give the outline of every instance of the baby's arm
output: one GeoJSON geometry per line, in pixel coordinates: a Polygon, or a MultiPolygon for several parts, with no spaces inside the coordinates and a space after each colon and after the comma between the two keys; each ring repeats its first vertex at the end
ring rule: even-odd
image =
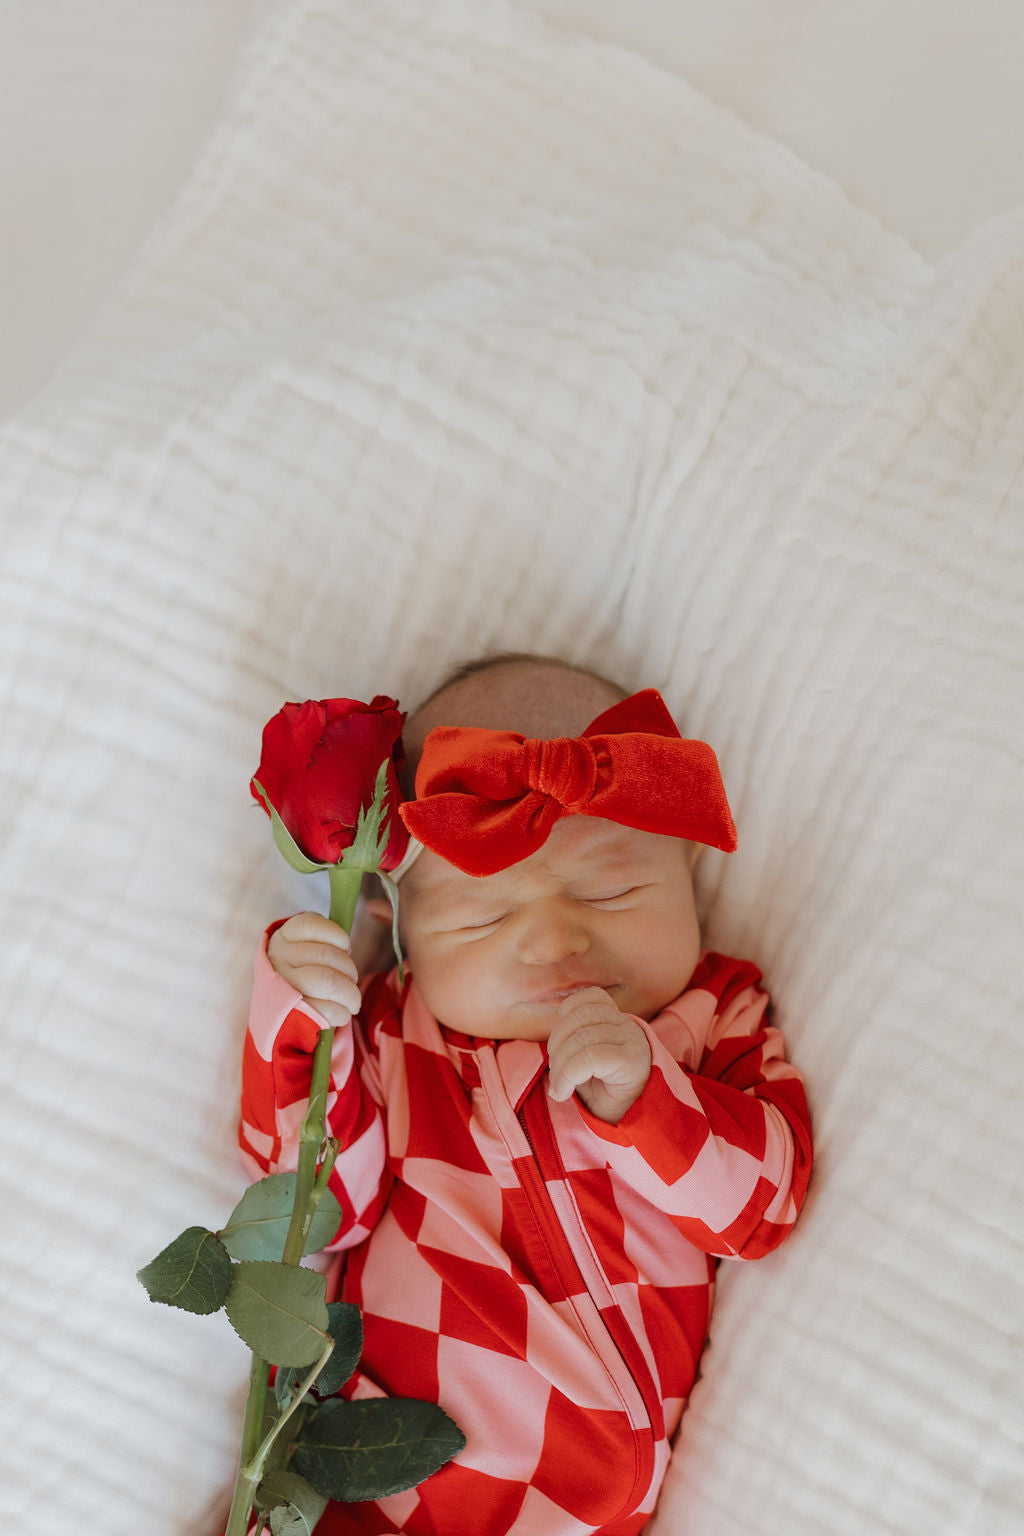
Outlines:
{"type": "Polygon", "coordinates": [[[275,929],[257,957],[252,1005],[243,1058],[241,1150],[253,1177],[296,1168],[301,1124],[307,1108],[313,1053],[324,1025],[334,1028],[327,1120],[328,1133],[342,1145],[329,1186],[341,1202],[343,1219],[333,1246],[341,1246],[364,1236],[382,1208],[385,1153],[381,1112],[360,1074],[351,1022],[362,1001],[346,933],[336,925],[315,913],[301,913],[275,929]]]}
{"type": "Polygon", "coordinates": [[[632,1017],[620,1011],[606,991],[592,986],[570,994],[559,1007],[557,1021],[548,1040],[550,1095],[556,1101],[568,1100],[575,1092],[594,1116],[607,1123],[616,1125],[643,1091],[651,1072],[651,1048],[643,1031],[632,1017]]]}
{"type": "MultiPolygon", "coordinates": [[[[765,1022],[767,994],[750,980],[759,975],[753,967],[714,956],[700,977],[700,988],[720,997],[719,1010],[711,1022],[696,1071],[676,1060],[652,1025],[642,1028],[650,1049],[649,1075],[627,1109],[615,1121],[593,1109],[584,1094],[580,1114],[603,1144],[608,1165],[638,1197],[664,1211],[694,1244],[710,1254],[756,1258],[776,1247],[791,1228],[806,1192],[811,1162],[810,1121],[799,1072],[785,1059],[780,1032],[765,1022]]],[[[568,1099],[572,1090],[555,1095],[568,1099]]]]}

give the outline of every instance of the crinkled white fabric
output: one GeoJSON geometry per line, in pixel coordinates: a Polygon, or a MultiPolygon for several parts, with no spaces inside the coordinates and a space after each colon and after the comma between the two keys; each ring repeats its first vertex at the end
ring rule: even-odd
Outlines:
{"type": "Polygon", "coordinates": [[[74,1528],[121,1536],[182,1536],[213,1527],[218,1492],[229,1484],[248,1362],[228,1324],[151,1306],[132,1273],[186,1224],[219,1225],[244,1182],[234,1151],[237,1069],[252,948],[264,922],[313,898],[282,865],[247,791],[264,720],[285,698],[390,692],[413,704],[447,664],[495,646],[548,650],[664,692],[687,731],[716,745],[741,834],[738,854],[703,859],[708,942],[762,964],[816,1108],[819,1171],[797,1234],[776,1257],[723,1276],[711,1343],[654,1525],[655,1536],[1010,1535],[1024,1522],[1021,1315],[1020,807],[1024,409],[1024,212],[995,219],[934,268],[799,163],[665,72],[489,0],[282,4],[270,7],[205,155],[91,340],[0,437],[3,894],[4,1478],[6,1520],[28,1536],[74,1528]]]}

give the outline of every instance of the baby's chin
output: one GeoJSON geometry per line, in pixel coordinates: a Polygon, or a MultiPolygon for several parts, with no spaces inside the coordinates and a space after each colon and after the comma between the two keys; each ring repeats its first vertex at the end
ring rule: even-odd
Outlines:
{"type": "Polygon", "coordinates": [[[534,1013],[513,1016],[501,1016],[468,1020],[442,1018],[441,1022],[454,1032],[479,1039],[500,1041],[518,1039],[545,1043],[549,1037],[555,1022],[555,1014],[540,1015],[534,1013]]]}
{"type": "Polygon", "coordinates": [[[513,1008],[489,1016],[479,1015],[469,1018],[439,1016],[440,1022],[457,1033],[485,1040],[505,1041],[518,1039],[543,1043],[547,1041],[558,1018],[558,1006],[533,1004],[529,1007],[513,1008]]]}

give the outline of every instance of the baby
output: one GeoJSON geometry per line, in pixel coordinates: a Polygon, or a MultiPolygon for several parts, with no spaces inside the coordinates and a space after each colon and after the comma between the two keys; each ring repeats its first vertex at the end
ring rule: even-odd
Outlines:
{"type": "MultiPolygon", "coordinates": [[[[806,1190],[812,1149],[801,1077],[787,1061],[754,965],[702,950],[692,883],[702,844],[733,847],[734,832],[712,752],[682,739],[653,689],[630,697],[604,679],[543,658],[503,657],[456,673],[408,722],[404,744],[417,795],[403,815],[424,846],[400,878],[400,932],[407,968],[360,975],[354,959],[367,942],[308,912],[274,927],[258,964],[244,1069],[242,1147],[254,1175],[294,1167],[314,1043],[323,1020],[336,1027],[328,1127],[343,1145],[330,1183],[343,1206],[337,1295],[363,1308],[365,1352],[343,1396],[416,1396],[440,1403],[467,1435],[464,1451],[419,1487],[374,1503],[329,1506],[317,1536],[359,1532],[441,1536],[637,1536],[652,1512],[706,1337],[717,1258],[760,1258],[788,1235],[806,1190]]],[[[388,901],[372,898],[365,912],[389,925],[388,901]]]]}

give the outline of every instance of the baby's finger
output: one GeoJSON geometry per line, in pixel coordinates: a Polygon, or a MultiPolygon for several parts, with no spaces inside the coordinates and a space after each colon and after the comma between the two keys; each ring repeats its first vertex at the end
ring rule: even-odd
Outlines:
{"type": "Polygon", "coordinates": [[[570,1098],[573,1092],[587,1084],[601,1083],[614,1092],[629,1092],[643,1085],[649,1075],[651,1059],[650,1048],[642,1030],[629,1018],[619,1014],[619,1022],[605,1020],[592,1024],[584,1024],[557,1042],[553,1050],[549,1040],[549,1093],[558,1102],[570,1098]]]}
{"type": "Polygon", "coordinates": [[[350,936],[341,926],[321,914],[305,911],[293,915],[276,930],[271,940],[280,937],[292,942],[315,942],[348,952],[350,948],[350,936]]]}
{"type": "Polygon", "coordinates": [[[549,1055],[556,1054],[563,1043],[568,1040],[582,1027],[593,1027],[605,1024],[615,1027],[625,1018],[607,993],[597,988],[589,988],[570,995],[560,1004],[548,1042],[549,1055]]]}
{"type": "Polygon", "coordinates": [[[304,997],[318,1005],[318,1000],[332,1002],[344,1008],[351,1014],[358,1013],[362,1001],[359,988],[354,979],[334,966],[315,963],[292,965],[286,978],[304,997]]]}
{"type": "Polygon", "coordinates": [[[559,1006],[558,1013],[561,1018],[567,1018],[575,1015],[582,1011],[601,1010],[612,1015],[619,1015],[619,1010],[608,992],[597,986],[588,986],[572,991],[564,998],[559,1006]]]}
{"type": "Polygon", "coordinates": [[[335,1029],[346,1028],[351,1024],[352,1012],[349,1008],[329,999],[313,997],[306,997],[306,1001],[321,1014],[326,1024],[335,1029]]]}
{"type": "Polygon", "coordinates": [[[577,1030],[553,1052],[549,1051],[549,1076],[551,1097],[557,1101],[568,1099],[579,1085],[595,1078],[604,1080],[608,1075],[615,1072],[621,1058],[621,1046],[616,1039],[609,1039],[600,1026],[586,1027],[577,1030]]]}
{"type": "Polygon", "coordinates": [[[317,967],[334,972],[354,982],[358,982],[358,972],[354,961],[350,954],[325,943],[308,941],[298,942],[283,941],[281,945],[268,949],[273,963],[280,959],[294,970],[300,967],[317,967]]]}
{"type": "Polygon", "coordinates": [[[267,951],[271,964],[282,978],[308,998],[338,1002],[354,1014],[360,1006],[357,970],[348,948],[348,935],[336,925],[314,913],[300,913],[286,922],[270,936],[267,951]]]}

